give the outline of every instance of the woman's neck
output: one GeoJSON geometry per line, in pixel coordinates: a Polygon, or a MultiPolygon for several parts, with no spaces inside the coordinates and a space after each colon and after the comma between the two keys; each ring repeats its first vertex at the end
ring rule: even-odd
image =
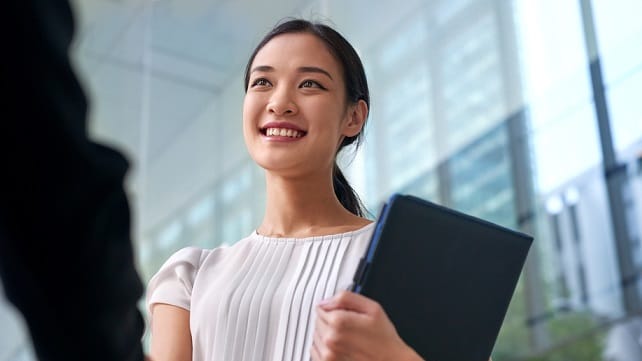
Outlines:
{"type": "Polygon", "coordinates": [[[347,232],[366,225],[371,222],[355,215],[343,207],[335,195],[331,177],[312,176],[304,178],[297,178],[283,177],[266,172],[266,208],[263,221],[257,230],[259,234],[278,237],[305,237],[347,232]]]}

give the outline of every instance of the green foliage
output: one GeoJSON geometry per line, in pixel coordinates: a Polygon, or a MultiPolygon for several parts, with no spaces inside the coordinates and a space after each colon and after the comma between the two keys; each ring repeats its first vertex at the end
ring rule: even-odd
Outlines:
{"type": "Polygon", "coordinates": [[[528,361],[572,361],[576,360],[589,361],[601,361],[604,348],[604,334],[598,330],[598,323],[591,314],[574,312],[559,315],[548,323],[548,329],[552,347],[543,354],[535,356],[525,356],[531,353],[528,343],[528,333],[522,317],[522,323],[506,322],[500,334],[500,338],[493,353],[493,361],[519,360],[528,361]]]}
{"type": "Polygon", "coordinates": [[[553,347],[542,355],[532,356],[533,352],[530,347],[529,333],[530,331],[525,322],[526,314],[523,285],[520,279],[509,308],[493,352],[493,361],[521,360],[526,361],[571,361],[580,360],[585,361],[602,360],[604,345],[604,334],[597,331],[599,324],[593,315],[587,312],[577,312],[559,313],[547,323],[548,336],[553,347]]]}
{"type": "Polygon", "coordinates": [[[507,314],[501,328],[493,353],[493,360],[496,361],[515,359],[518,355],[528,354],[529,340],[528,330],[525,324],[525,313],[526,315],[523,287],[521,279],[520,279],[508,309],[507,314]]]}
{"type": "Polygon", "coordinates": [[[566,361],[571,360],[594,361],[601,361],[604,347],[604,337],[603,333],[597,331],[598,325],[594,317],[587,313],[569,313],[554,319],[548,324],[552,342],[561,345],[554,347],[544,355],[526,359],[526,361],[566,361]]]}

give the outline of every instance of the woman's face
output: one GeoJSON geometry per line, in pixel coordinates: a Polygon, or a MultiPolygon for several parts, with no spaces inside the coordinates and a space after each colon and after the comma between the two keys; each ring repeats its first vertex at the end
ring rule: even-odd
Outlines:
{"type": "Polygon", "coordinates": [[[263,168],[286,175],[300,175],[311,172],[331,170],[338,147],[343,137],[356,135],[360,131],[367,114],[367,107],[363,101],[356,104],[347,104],[342,68],[320,39],[310,33],[290,33],[276,36],[259,51],[250,67],[249,83],[243,106],[243,127],[245,142],[252,158],[263,168]]]}

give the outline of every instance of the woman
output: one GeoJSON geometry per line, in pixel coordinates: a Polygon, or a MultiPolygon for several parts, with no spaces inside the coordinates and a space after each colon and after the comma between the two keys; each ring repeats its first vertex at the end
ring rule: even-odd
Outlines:
{"type": "Polygon", "coordinates": [[[421,360],[419,356],[401,340],[385,313],[377,303],[360,295],[345,291],[373,230],[373,224],[364,218],[359,200],[335,163],[337,154],[345,146],[359,141],[368,114],[369,94],[364,69],[354,49],[341,35],[327,26],[300,20],[292,20],[280,24],[265,36],[252,55],[246,68],[243,119],[244,138],[251,157],[265,171],[267,194],[265,216],[256,231],[232,246],[208,250],[186,248],[173,255],[152,279],[148,288],[148,302],[152,323],[151,357],[155,360],[331,360],[421,360]]]}

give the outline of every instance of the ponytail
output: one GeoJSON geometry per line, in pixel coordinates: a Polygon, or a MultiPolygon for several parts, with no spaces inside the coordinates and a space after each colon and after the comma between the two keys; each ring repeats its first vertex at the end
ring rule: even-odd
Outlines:
{"type": "Polygon", "coordinates": [[[365,208],[357,194],[351,186],[341,171],[336,162],[335,161],[333,168],[333,186],[335,194],[343,206],[352,213],[363,218],[365,215],[365,208]]]}

